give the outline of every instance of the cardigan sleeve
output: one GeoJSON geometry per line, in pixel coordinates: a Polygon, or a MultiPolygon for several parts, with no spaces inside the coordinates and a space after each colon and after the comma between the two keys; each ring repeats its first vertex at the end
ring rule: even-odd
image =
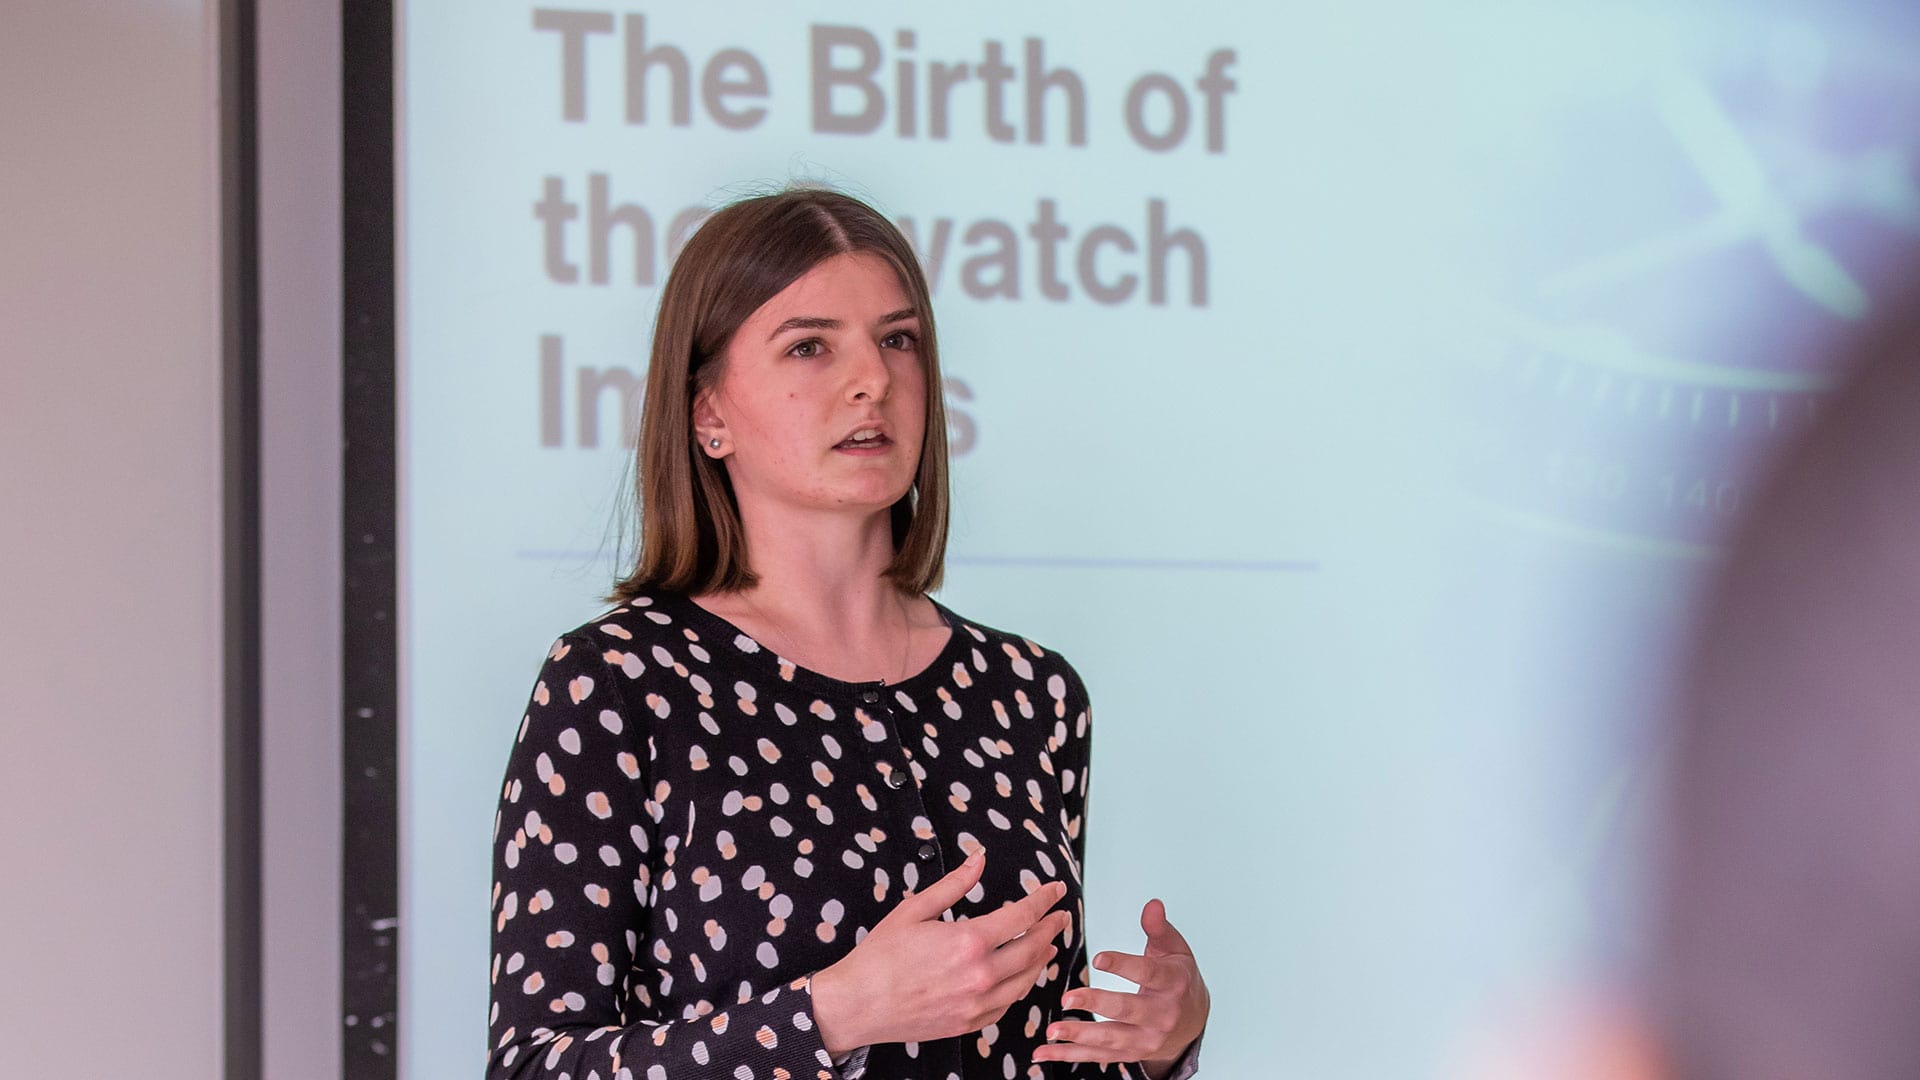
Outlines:
{"type": "MultiPolygon", "coordinates": [[[[1093,724],[1089,695],[1077,673],[1065,661],[1067,692],[1064,701],[1066,716],[1061,719],[1065,736],[1054,756],[1063,795],[1063,811],[1075,869],[1084,887],[1090,800],[1090,772],[1093,724]]],[[[1064,991],[1090,985],[1091,969],[1084,926],[1074,928],[1076,936],[1068,969],[1072,975],[1064,991]]],[[[1197,1073],[1204,1029],[1182,1054],[1164,1080],[1187,1080],[1197,1073]]],[[[1070,1080],[1112,1080],[1104,1063],[1076,1062],[1063,1074],[1070,1080]]],[[[1119,1071],[1124,1080],[1145,1080],[1147,1073],[1139,1061],[1121,1064],[1119,1071]]],[[[1090,1010],[1061,1008],[1059,1019],[1098,1022],[1090,1010]]]]}
{"type": "MultiPolygon", "coordinates": [[[[654,1008],[647,990],[629,983],[636,952],[648,936],[652,810],[648,740],[640,714],[624,707],[627,655],[576,632],[554,642],[537,680],[509,757],[494,826],[488,1080],[573,1077],[727,1080],[740,1076],[849,1080],[865,1055],[856,1051],[845,1073],[835,1066],[815,1025],[808,974],[754,997],[694,1018],[667,1018],[654,1008]]],[[[661,942],[653,957],[663,966],[674,963],[661,942]]]]}

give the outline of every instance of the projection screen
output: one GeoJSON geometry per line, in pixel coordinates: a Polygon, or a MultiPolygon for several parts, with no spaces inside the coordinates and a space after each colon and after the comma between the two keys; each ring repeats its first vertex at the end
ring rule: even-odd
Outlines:
{"type": "Polygon", "coordinates": [[[955,492],[945,605],[1063,652],[1086,678],[1099,724],[1086,885],[1092,947],[1139,951],[1141,904],[1158,896],[1194,946],[1214,999],[1204,1076],[1477,1077],[1517,1053],[1535,1020],[1623,982],[1637,953],[1637,847],[1662,746],[1659,711],[1695,593],[1768,454],[1814,416],[1831,379],[1823,347],[1890,301],[1889,271],[1920,239],[1920,78],[1911,16],[1863,4],[1792,22],[1731,5],[1093,4],[856,5],[812,2],[581,8],[407,0],[397,11],[400,802],[400,1076],[420,1080],[477,1076],[486,1048],[490,836],[502,767],[547,645],[590,617],[631,554],[631,458],[654,307],[675,252],[707,213],[732,199],[798,182],[832,184],[898,221],[922,257],[940,328],[955,492]]]}

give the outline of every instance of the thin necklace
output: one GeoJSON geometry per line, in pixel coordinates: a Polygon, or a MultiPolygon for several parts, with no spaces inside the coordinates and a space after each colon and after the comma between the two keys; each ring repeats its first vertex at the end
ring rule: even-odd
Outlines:
{"type": "MultiPolygon", "coordinates": [[[[907,667],[910,660],[910,647],[911,621],[906,609],[905,597],[899,597],[903,624],[902,642],[903,646],[900,667],[902,681],[909,673],[907,667]]],[[[777,624],[766,615],[748,592],[742,591],[740,595],[754,612],[768,628],[776,632],[789,653],[793,653],[790,640],[777,624]]],[[[889,680],[878,680],[884,683],[889,680]]]]}

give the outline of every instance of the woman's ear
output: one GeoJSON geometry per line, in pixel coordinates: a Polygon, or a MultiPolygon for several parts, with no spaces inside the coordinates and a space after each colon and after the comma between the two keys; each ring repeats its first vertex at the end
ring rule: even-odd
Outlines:
{"type": "Polygon", "coordinates": [[[692,404],[691,416],[693,428],[700,450],[708,456],[717,459],[732,451],[726,423],[715,407],[713,387],[707,387],[697,392],[692,404]]]}

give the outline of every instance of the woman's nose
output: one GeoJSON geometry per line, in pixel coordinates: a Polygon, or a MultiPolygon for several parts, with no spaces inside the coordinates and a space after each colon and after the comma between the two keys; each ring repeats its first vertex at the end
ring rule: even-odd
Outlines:
{"type": "Polygon", "coordinates": [[[864,395],[877,400],[884,399],[891,384],[891,372],[886,361],[885,352],[875,343],[871,343],[858,352],[848,386],[849,400],[857,400],[864,395]]]}

